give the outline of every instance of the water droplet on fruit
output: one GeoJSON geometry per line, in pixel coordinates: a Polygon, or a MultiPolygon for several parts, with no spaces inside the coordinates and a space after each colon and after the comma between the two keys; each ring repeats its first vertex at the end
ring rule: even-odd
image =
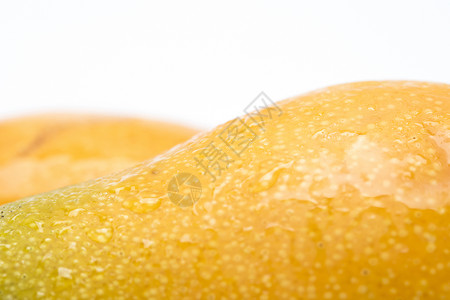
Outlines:
{"type": "Polygon", "coordinates": [[[160,207],[161,203],[161,198],[145,198],[138,197],[134,198],[128,199],[127,200],[123,202],[123,207],[124,207],[134,212],[139,213],[148,213],[154,211],[160,207]]]}
{"type": "Polygon", "coordinates": [[[264,191],[270,189],[276,182],[282,170],[278,169],[279,170],[274,170],[268,173],[267,173],[261,177],[252,185],[251,186],[250,190],[254,193],[256,193],[264,191]]]}
{"type": "Polygon", "coordinates": [[[292,166],[292,162],[286,164],[282,164],[278,167],[277,167],[266,173],[257,180],[257,181],[250,185],[250,191],[254,193],[258,193],[269,189],[275,185],[278,179],[283,172],[284,171],[288,168],[292,166]]]}
{"type": "Polygon", "coordinates": [[[148,213],[154,211],[159,208],[162,202],[162,196],[156,192],[154,192],[147,190],[143,190],[137,193],[134,189],[130,191],[124,190],[119,192],[119,196],[122,200],[122,206],[125,208],[137,213],[148,213]]]}
{"type": "Polygon", "coordinates": [[[92,240],[101,243],[107,243],[112,237],[113,233],[113,229],[110,227],[106,227],[102,228],[99,228],[93,229],[87,232],[88,237],[92,240]]]}

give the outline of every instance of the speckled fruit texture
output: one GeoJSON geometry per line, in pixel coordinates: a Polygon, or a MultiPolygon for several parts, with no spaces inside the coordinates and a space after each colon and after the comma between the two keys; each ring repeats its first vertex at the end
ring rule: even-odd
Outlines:
{"type": "Polygon", "coordinates": [[[278,109],[266,108],[257,115],[247,115],[194,138],[159,157],[118,174],[4,205],[0,209],[0,299],[414,299],[450,299],[450,179],[450,85],[401,81],[395,82],[367,82],[339,85],[278,102],[278,109]],[[189,185],[180,180],[169,184],[173,177],[183,172],[199,180],[189,185]],[[177,193],[167,194],[177,188],[186,198],[177,199],[177,193]]]}

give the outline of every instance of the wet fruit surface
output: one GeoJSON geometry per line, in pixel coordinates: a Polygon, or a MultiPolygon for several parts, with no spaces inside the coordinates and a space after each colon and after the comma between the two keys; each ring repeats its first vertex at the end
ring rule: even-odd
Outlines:
{"type": "Polygon", "coordinates": [[[413,82],[365,82],[336,86],[278,102],[281,113],[270,114],[270,108],[264,109],[258,118],[265,118],[263,127],[254,116],[244,116],[197,137],[159,157],[117,174],[2,206],[0,220],[0,295],[3,299],[327,299],[450,299],[450,225],[449,221],[450,145],[450,85],[413,82]],[[178,206],[170,198],[168,191],[193,196],[192,186],[201,188],[201,197],[191,205],[178,206]],[[200,181],[186,189],[170,183],[177,174],[191,174],[200,181]]]}

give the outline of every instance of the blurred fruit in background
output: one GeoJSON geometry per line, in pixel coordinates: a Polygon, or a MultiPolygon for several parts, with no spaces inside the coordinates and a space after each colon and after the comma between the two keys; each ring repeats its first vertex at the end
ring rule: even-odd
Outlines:
{"type": "Polygon", "coordinates": [[[198,131],[179,125],[162,122],[132,118],[77,114],[47,114],[21,117],[0,122],[0,204],[13,201],[18,199],[91,179],[129,167],[141,161],[151,158],[192,137],[198,131]]]}

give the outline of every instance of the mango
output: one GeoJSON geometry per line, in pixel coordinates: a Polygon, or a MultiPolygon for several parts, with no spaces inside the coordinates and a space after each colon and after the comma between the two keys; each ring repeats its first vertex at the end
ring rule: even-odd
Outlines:
{"type": "Polygon", "coordinates": [[[263,99],[250,105],[253,111],[199,135],[159,156],[118,173],[0,206],[0,299],[450,299],[450,166],[450,84],[402,81],[361,82],[332,86],[273,104],[263,99]]]}
{"type": "Polygon", "coordinates": [[[141,161],[149,159],[192,137],[197,131],[186,127],[169,123],[132,118],[79,114],[41,114],[5,120],[0,123],[0,204],[96,178],[133,166],[141,161]]]}

